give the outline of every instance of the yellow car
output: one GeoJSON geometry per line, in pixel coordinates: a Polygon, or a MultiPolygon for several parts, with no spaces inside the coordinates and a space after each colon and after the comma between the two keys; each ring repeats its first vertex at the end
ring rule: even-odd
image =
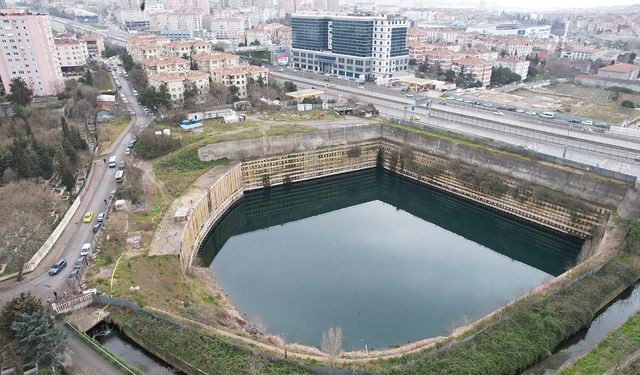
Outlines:
{"type": "Polygon", "coordinates": [[[88,212],[86,212],[83,218],[83,222],[86,223],[90,223],[92,221],[94,213],[90,211],[88,212]]]}

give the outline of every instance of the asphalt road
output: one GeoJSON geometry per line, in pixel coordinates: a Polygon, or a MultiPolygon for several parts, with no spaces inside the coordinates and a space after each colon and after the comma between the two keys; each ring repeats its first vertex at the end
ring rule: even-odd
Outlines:
{"type": "MultiPolygon", "coordinates": [[[[128,128],[128,132],[115,142],[111,149],[95,158],[91,177],[84,189],[86,189],[82,197],[80,206],[76,213],[51,251],[34,272],[27,274],[22,282],[11,280],[0,284],[0,306],[22,292],[29,292],[45,301],[49,298],[54,298],[54,291],[58,291],[58,296],[62,296],[68,282],[69,274],[73,268],[74,261],[80,257],[80,251],[83,244],[91,242],[95,235],[92,230],[98,214],[106,209],[105,199],[108,200],[110,192],[116,189],[115,175],[117,168],[109,168],[103,160],[115,155],[119,160],[132,158],[124,154],[127,144],[139,129],[146,127],[150,122],[150,118],[146,117],[132,92],[128,82],[124,78],[120,77],[122,88],[117,90],[124,93],[128,101],[129,108],[134,110],[136,114],[132,125],[128,128]],[[46,270],[60,258],[65,258],[68,263],[67,267],[55,276],[49,276],[46,270]],[[82,218],[86,211],[94,211],[94,217],[92,223],[83,223],[82,218]]],[[[118,372],[108,363],[99,356],[87,355],[82,347],[83,343],[73,339],[75,336],[68,334],[69,348],[78,353],[85,353],[74,357],[74,367],[79,366],[79,373],[111,375],[118,372]]],[[[122,68],[117,68],[120,73],[122,68]]]]}

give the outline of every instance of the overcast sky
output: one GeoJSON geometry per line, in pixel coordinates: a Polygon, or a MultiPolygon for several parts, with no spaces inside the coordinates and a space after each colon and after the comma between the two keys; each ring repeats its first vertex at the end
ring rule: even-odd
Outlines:
{"type": "Polygon", "coordinates": [[[527,1],[517,0],[513,1],[507,0],[487,0],[485,4],[500,7],[531,9],[554,8],[589,8],[607,6],[628,5],[639,4],[640,0],[541,0],[527,1]]]}

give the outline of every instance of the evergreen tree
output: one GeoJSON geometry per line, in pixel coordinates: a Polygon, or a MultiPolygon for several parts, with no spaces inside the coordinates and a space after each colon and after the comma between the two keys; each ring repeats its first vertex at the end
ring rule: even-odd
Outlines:
{"type": "Polygon", "coordinates": [[[11,328],[14,338],[12,341],[12,346],[17,354],[23,357],[33,359],[41,368],[58,365],[61,362],[59,357],[65,349],[65,335],[60,329],[50,325],[45,312],[43,310],[29,314],[24,314],[17,320],[12,323],[11,328]]]}
{"type": "Polygon", "coordinates": [[[10,94],[6,96],[7,100],[21,107],[25,107],[29,105],[33,98],[33,90],[30,89],[25,81],[21,78],[13,78],[10,83],[10,94]]]}
{"type": "Polygon", "coordinates": [[[20,293],[20,295],[7,302],[0,313],[0,334],[9,339],[9,340],[13,340],[15,336],[11,328],[13,322],[19,320],[21,316],[41,312],[45,312],[40,299],[28,292],[26,293],[20,293]]]}
{"type": "Polygon", "coordinates": [[[75,185],[75,173],[64,154],[65,153],[59,152],[56,156],[56,166],[57,172],[61,180],[62,185],[66,188],[68,192],[72,192],[75,185]]]}

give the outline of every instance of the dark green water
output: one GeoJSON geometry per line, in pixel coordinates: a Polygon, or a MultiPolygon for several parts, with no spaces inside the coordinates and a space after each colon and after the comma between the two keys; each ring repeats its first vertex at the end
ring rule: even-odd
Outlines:
{"type": "Polygon", "coordinates": [[[240,200],[211,232],[199,253],[205,264],[211,264],[215,279],[243,314],[261,319],[270,333],[283,335],[288,341],[317,346],[324,330],[331,326],[341,326],[343,333],[343,347],[348,350],[364,347],[378,348],[448,333],[451,327],[464,321],[479,318],[549,277],[561,274],[575,259],[580,249],[580,241],[506,216],[387,172],[369,170],[250,193],[240,200]]]}

